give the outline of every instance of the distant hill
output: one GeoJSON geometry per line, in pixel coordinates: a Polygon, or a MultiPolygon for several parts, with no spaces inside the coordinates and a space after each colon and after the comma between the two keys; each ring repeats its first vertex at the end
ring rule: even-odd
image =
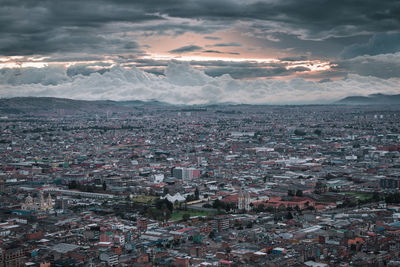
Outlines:
{"type": "MultiPolygon", "coordinates": [[[[189,111],[205,111],[208,109],[224,109],[229,107],[242,108],[246,108],[246,106],[255,106],[248,104],[223,103],[196,105],[175,105],[155,100],[150,100],[146,101],[138,100],[116,101],[106,100],[91,101],[49,97],[17,97],[15,98],[6,98],[0,99],[0,114],[5,115],[19,114],[22,115],[66,115],[89,114],[111,114],[116,113],[139,112],[147,109],[164,110],[189,111]]],[[[395,95],[375,94],[367,96],[350,96],[336,102],[333,104],[348,105],[400,105],[400,94],[395,95]]]]}
{"type": "Polygon", "coordinates": [[[138,100],[131,100],[129,101],[121,101],[115,102],[119,105],[129,107],[138,107],[151,106],[153,107],[158,106],[163,107],[172,106],[171,104],[163,102],[156,100],[150,100],[146,101],[138,100]]]}
{"type": "Polygon", "coordinates": [[[379,94],[372,94],[368,96],[350,96],[340,100],[335,103],[337,104],[360,105],[396,105],[400,104],[400,94],[393,95],[379,94]]]}
{"type": "Polygon", "coordinates": [[[115,112],[122,109],[113,101],[93,101],[77,100],[49,97],[16,97],[18,98],[0,99],[0,112],[4,114],[47,114],[59,113],[66,114],[86,113],[95,112],[100,113],[115,112]]]}
{"type": "Polygon", "coordinates": [[[59,114],[66,115],[70,114],[89,113],[103,114],[127,112],[142,108],[146,106],[153,107],[168,105],[164,103],[156,101],[142,101],[138,100],[130,101],[120,101],[122,102],[107,100],[95,101],[77,100],[49,97],[18,97],[14,98],[8,98],[0,99],[0,114],[36,114],[40,115],[49,114],[59,114]]]}

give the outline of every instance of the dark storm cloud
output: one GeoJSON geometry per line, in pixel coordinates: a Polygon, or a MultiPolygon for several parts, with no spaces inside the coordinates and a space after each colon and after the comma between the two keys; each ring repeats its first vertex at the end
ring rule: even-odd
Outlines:
{"type": "Polygon", "coordinates": [[[308,60],[308,57],[306,56],[294,56],[292,57],[287,57],[279,58],[279,60],[284,61],[303,61],[308,60]]]}
{"type": "Polygon", "coordinates": [[[99,52],[114,52],[118,53],[127,49],[138,48],[131,40],[126,40],[115,38],[108,38],[101,34],[106,33],[103,27],[110,22],[142,22],[157,19],[162,19],[160,16],[144,12],[133,5],[119,4],[103,1],[35,1],[16,1],[3,1],[0,10],[0,54],[5,55],[21,55],[44,54],[60,52],[89,51],[93,53],[95,49],[99,52]]]}
{"type": "Polygon", "coordinates": [[[78,31],[74,29],[58,28],[45,33],[40,33],[32,35],[27,35],[3,34],[0,40],[0,53],[3,55],[22,55],[45,54],[60,52],[85,52],[95,54],[133,52],[131,51],[140,52],[139,45],[132,41],[119,38],[109,38],[98,35],[93,36],[92,32],[86,29],[81,29],[78,31]]]}
{"type": "Polygon", "coordinates": [[[189,46],[185,46],[175,49],[168,51],[171,53],[177,53],[177,54],[181,53],[185,53],[197,51],[202,50],[202,47],[194,45],[187,45],[189,46]]]}
{"type": "Polygon", "coordinates": [[[353,44],[347,47],[345,47],[341,54],[342,58],[346,59],[364,55],[372,55],[370,56],[382,54],[395,53],[400,51],[400,33],[396,33],[390,34],[383,33],[381,34],[377,34],[372,37],[367,43],[358,44],[353,44]]]}
{"type": "Polygon", "coordinates": [[[230,43],[221,43],[215,44],[212,46],[219,47],[239,47],[243,45],[241,44],[236,42],[232,42],[230,43]]]}
{"type": "Polygon", "coordinates": [[[279,42],[271,41],[267,39],[259,38],[257,45],[264,47],[271,47],[280,50],[290,51],[293,54],[307,55],[307,57],[312,58],[332,58],[337,57],[342,52],[344,48],[351,45],[355,43],[363,43],[368,41],[371,35],[357,34],[353,36],[345,37],[330,37],[326,39],[322,40],[304,40],[293,34],[280,33],[275,35],[281,40],[279,42]]]}
{"type": "MultiPolygon", "coordinates": [[[[41,61],[51,63],[58,62],[62,63],[63,62],[69,62],[92,61],[101,61],[105,59],[104,56],[98,55],[86,55],[82,54],[78,55],[74,54],[71,54],[67,55],[55,55],[51,57],[49,57],[45,58],[41,61]]],[[[26,61],[28,57],[25,57],[25,58],[26,59],[21,61],[26,61]]]]}
{"type": "Polygon", "coordinates": [[[219,54],[223,54],[225,53],[220,51],[214,50],[205,50],[201,52],[208,53],[214,53],[219,54]]]}
{"type": "Polygon", "coordinates": [[[227,27],[228,26],[214,24],[206,22],[202,22],[198,25],[191,25],[187,23],[176,22],[170,21],[164,21],[160,22],[158,21],[151,25],[135,25],[135,27],[130,26],[126,26],[118,29],[121,31],[131,31],[138,32],[144,36],[154,36],[165,35],[163,36],[169,35],[176,36],[181,35],[187,32],[193,32],[199,34],[208,34],[227,27]]]}
{"type": "Polygon", "coordinates": [[[394,77],[400,77],[400,52],[393,54],[383,54],[372,56],[367,55],[363,56],[356,57],[351,59],[346,59],[335,62],[337,64],[336,71],[343,71],[364,76],[372,76],[381,78],[386,79],[394,77]]]}
{"type": "Polygon", "coordinates": [[[312,0],[300,1],[296,0],[278,1],[254,1],[250,3],[246,1],[232,0],[219,1],[209,0],[204,0],[200,1],[177,1],[172,3],[152,5],[151,1],[146,1],[147,9],[154,12],[159,12],[173,17],[190,18],[198,18],[212,20],[239,20],[248,21],[257,20],[261,22],[265,21],[272,31],[280,28],[282,32],[301,30],[298,33],[303,35],[304,38],[319,39],[323,39],[332,36],[347,36],[357,34],[361,32],[374,32],[397,31],[400,27],[400,5],[399,1],[393,0],[382,1],[370,0],[346,0],[328,1],[312,0]],[[275,28],[272,25],[270,22],[274,22],[275,28]]]}
{"type": "Polygon", "coordinates": [[[138,49],[139,47],[139,45],[135,42],[131,41],[127,43],[125,43],[124,48],[129,49],[138,49]]]}
{"type": "Polygon", "coordinates": [[[236,55],[240,55],[240,53],[238,52],[224,52],[216,50],[205,50],[201,51],[204,53],[208,53],[223,54],[236,55]]]}
{"type": "Polygon", "coordinates": [[[394,77],[400,77],[400,33],[382,33],[373,35],[368,41],[360,42],[346,46],[340,54],[340,59],[334,60],[335,67],[333,68],[338,72],[340,71],[365,76],[372,76],[386,79],[394,77]]]}
{"type": "MultiPolygon", "coordinates": [[[[280,32],[294,35],[302,39],[324,40],[333,37],[350,36],[391,31],[398,31],[400,27],[400,2],[393,0],[382,1],[370,0],[350,0],[327,1],[313,0],[299,1],[295,0],[281,1],[254,1],[224,0],[220,1],[210,0],[167,0],[159,1],[117,0],[113,1],[101,0],[72,0],[66,1],[56,0],[52,1],[38,0],[33,1],[23,0],[3,1],[0,10],[0,55],[25,55],[75,51],[79,49],[93,51],[106,52],[113,51],[117,53],[127,49],[137,48],[127,40],[122,40],[120,46],[112,46],[109,50],[105,49],[114,37],[107,42],[107,38],[101,35],[117,32],[119,27],[113,28],[112,23],[134,23],[136,27],[128,26],[130,31],[140,31],[144,34],[167,34],[170,30],[174,34],[181,34],[189,31],[201,33],[212,32],[219,28],[241,21],[249,23],[250,34],[266,36],[270,33],[280,32]],[[185,18],[212,22],[206,25],[186,25],[182,23],[161,23],[169,18],[185,18]],[[151,25],[140,25],[146,22],[155,22],[151,25]]],[[[211,35],[206,39],[215,40],[211,35]]]]}

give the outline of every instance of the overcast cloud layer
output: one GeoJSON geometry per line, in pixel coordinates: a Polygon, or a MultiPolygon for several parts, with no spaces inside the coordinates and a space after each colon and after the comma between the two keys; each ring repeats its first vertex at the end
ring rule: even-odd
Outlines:
{"type": "Polygon", "coordinates": [[[130,0],[34,0],[2,0],[0,7],[0,97],[25,96],[56,96],[80,99],[155,99],[176,103],[242,102],[249,103],[306,103],[327,102],[350,95],[366,95],[377,92],[390,93],[400,93],[400,2],[396,0],[304,0],[150,0],[146,1],[130,0]],[[273,59],[260,62],[254,59],[273,59]]]}

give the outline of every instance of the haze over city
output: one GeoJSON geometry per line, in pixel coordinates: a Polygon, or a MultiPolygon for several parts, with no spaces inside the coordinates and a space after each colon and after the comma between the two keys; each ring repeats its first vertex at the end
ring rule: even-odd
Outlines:
{"type": "Polygon", "coordinates": [[[2,2],[0,9],[0,97],[5,98],[20,96],[47,96],[91,100],[157,100],[175,104],[243,103],[256,104],[318,104],[331,103],[348,96],[378,93],[394,94],[399,92],[400,46],[399,1],[275,1],[240,1],[236,0],[208,1],[93,1],[36,1],[16,0],[2,2]]]}

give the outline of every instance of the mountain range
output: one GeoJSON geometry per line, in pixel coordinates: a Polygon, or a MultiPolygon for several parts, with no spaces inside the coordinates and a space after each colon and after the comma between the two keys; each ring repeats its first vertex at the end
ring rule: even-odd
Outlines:
{"type": "Polygon", "coordinates": [[[357,105],[396,105],[400,104],[400,94],[390,95],[383,94],[377,93],[378,94],[373,94],[366,96],[350,96],[340,100],[336,102],[336,104],[357,105]]]}
{"type": "MultiPolygon", "coordinates": [[[[236,105],[233,103],[227,103],[204,105],[184,106],[186,105],[175,105],[155,100],[144,101],[140,100],[123,101],[101,100],[90,101],[88,100],[77,100],[61,98],[47,97],[18,97],[14,98],[6,98],[0,99],[0,114],[42,114],[59,113],[66,114],[93,113],[100,114],[126,112],[148,108],[157,108],[161,109],[170,108],[211,107],[231,105],[236,105]]],[[[337,105],[400,105],[400,94],[393,95],[379,94],[372,94],[368,96],[349,96],[333,103],[337,105]]]]}

